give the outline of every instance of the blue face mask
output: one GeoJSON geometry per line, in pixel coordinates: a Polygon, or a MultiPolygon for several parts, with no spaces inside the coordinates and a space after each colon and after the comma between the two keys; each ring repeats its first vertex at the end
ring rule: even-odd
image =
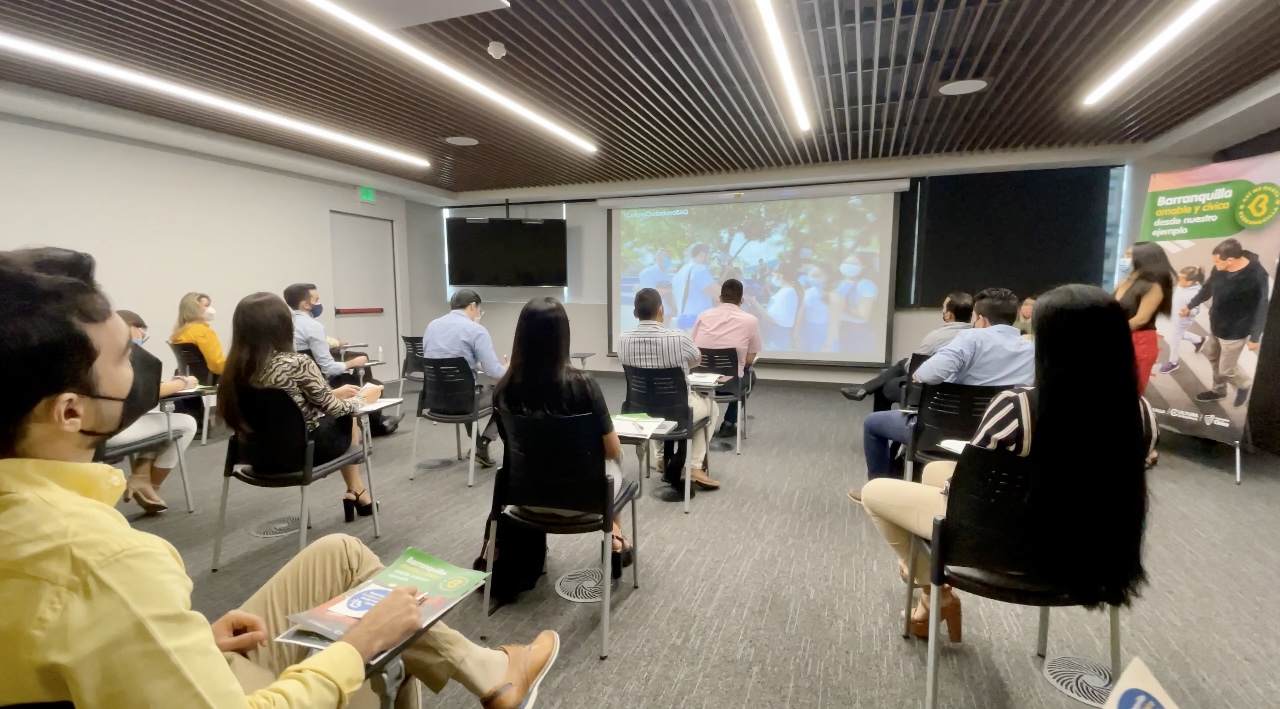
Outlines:
{"type": "Polygon", "coordinates": [[[1123,257],[1118,260],[1118,270],[1121,275],[1128,276],[1133,270],[1133,262],[1131,258],[1125,258],[1123,257]]]}
{"type": "Polygon", "coordinates": [[[142,347],[150,337],[145,336],[140,338],[134,338],[132,341],[135,346],[142,347]]]}
{"type": "Polygon", "coordinates": [[[797,281],[801,287],[805,287],[807,288],[810,284],[810,278],[806,275],[800,275],[797,279],[797,281]]]}
{"type": "Polygon", "coordinates": [[[313,304],[310,309],[310,312],[313,318],[319,318],[323,311],[323,305],[319,303],[313,304]]]}
{"type": "Polygon", "coordinates": [[[659,263],[661,270],[665,271],[669,271],[673,262],[670,257],[661,259],[659,263]]]}

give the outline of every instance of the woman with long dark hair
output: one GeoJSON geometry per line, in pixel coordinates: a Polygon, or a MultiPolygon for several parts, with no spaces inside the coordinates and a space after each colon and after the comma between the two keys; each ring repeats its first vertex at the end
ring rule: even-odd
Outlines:
{"type": "MultiPolygon", "coordinates": [[[[622,446],[613,426],[610,412],[598,384],[584,371],[574,368],[570,362],[570,329],[568,317],[561,303],[550,297],[532,298],[522,309],[517,324],[508,370],[495,387],[492,401],[496,409],[520,415],[543,414],[558,416],[593,414],[598,418],[604,439],[606,474],[612,483],[615,496],[620,492],[623,478],[620,466],[622,446]]],[[[613,551],[619,553],[629,550],[630,546],[615,520],[613,534],[613,551]]],[[[500,435],[505,442],[507,434],[498,416],[500,435]]],[[[504,445],[504,468],[509,463],[504,445]]]]}
{"type": "Polygon", "coordinates": [[[1170,317],[1174,279],[1174,270],[1162,246],[1153,242],[1140,242],[1129,248],[1120,262],[1120,272],[1127,272],[1127,276],[1116,288],[1115,297],[1125,309],[1131,331],[1138,371],[1138,392],[1144,392],[1159,355],[1159,340],[1156,330],[1156,320],[1158,313],[1170,317]]]}
{"type": "MultiPolygon", "coordinates": [[[[1041,541],[1048,567],[1063,569],[1062,585],[1111,605],[1129,604],[1145,581],[1140,549],[1147,507],[1146,464],[1154,452],[1157,432],[1151,409],[1137,391],[1137,375],[1128,313],[1111,295],[1094,286],[1070,285],[1051,290],[1037,301],[1034,311],[1036,386],[1012,389],[992,399],[971,445],[1028,456],[1035,462],[1031,498],[1039,528],[1028,531],[1041,541]]],[[[934,516],[946,514],[946,487],[956,463],[940,462],[925,466],[922,484],[887,478],[873,480],[863,488],[862,501],[878,529],[901,559],[900,574],[906,579],[911,534],[930,539],[934,516]]],[[[923,558],[914,572],[915,582],[925,590],[910,620],[913,634],[927,637],[929,604],[928,562],[923,558]]],[[[940,612],[953,641],[960,641],[960,600],[949,588],[943,587],[940,612]]]]}
{"type": "MultiPolygon", "coordinates": [[[[232,344],[218,388],[218,409],[226,423],[240,435],[252,434],[241,401],[249,389],[278,389],[286,392],[302,412],[314,444],[313,464],[319,465],[333,460],[359,444],[359,429],[353,425],[353,416],[362,404],[375,402],[382,393],[382,386],[370,385],[362,399],[355,398],[360,389],[355,384],[332,389],[313,359],[294,350],[294,330],[291,310],[278,295],[260,292],[245,297],[238,304],[233,315],[232,344]]],[[[358,462],[340,468],[348,490],[342,501],[346,522],[352,522],[356,516],[370,516],[374,505],[360,479],[358,462]]]]}

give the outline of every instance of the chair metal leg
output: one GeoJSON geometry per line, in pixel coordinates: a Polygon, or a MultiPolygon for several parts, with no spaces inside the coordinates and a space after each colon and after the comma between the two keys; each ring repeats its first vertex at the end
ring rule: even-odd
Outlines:
{"type": "Polygon", "coordinates": [[[463,460],[463,457],[461,449],[460,426],[457,424],[455,424],[455,437],[457,453],[457,460],[463,460]]]}
{"type": "MultiPolygon", "coordinates": [[[[406,377],[402,376],[399,381],[397,396],[397,398],[403,399],[403,391],[405,379],[406,377]]],[[[403,403],[402,402],[396,406],[396,416],[400,415],[403,403]]]]}
{"type": "MultiPolygon", "coordinates": [[[[185,455],[182,446],[177,444],[175,440],[178,451],[178,459],[180,478],[183,486],[183,490],[189,513],[194,513],[194,506],[185,464],[185,455]]],[[[167,402],[163,408],[163,412],[166,418],[166,428],[168,434],[172,440],[173,431],[171,420],[171,416],[174,410],[172,402],[167,402]]]]}
{"type": "Polygon", "coordinates": [[[301,486],[301,508],[299,518],[299,551],[305,550],[307,541],[307,534],[309,511],[307,501],[308,486],[301,486]]]}
{"type": "Polygon", "coordinates": [[[1237,485],[1241,484],[1241,447],[1239,442],[1234,443],[1235,453],[1235,471],[1236,483],[1237,485]]]}
{"type": "Polygon", "coordinates": [[[361,416],[362,447],[364,454],[364,464],[366,479],[366,484],[373,504],[372,513],[375,534],[375,538],[381,538],[380,530],[379,507],[374,487],[371,459],[371,430],[368,416],[361,416]]]}
{"type": "Polygon", "coordinates": [[[208,397],[204,397],[202,401],[203,405],[202,430],[201,444],[202,446],[207,444],[207,439],[210,411],[210,407],[207,402],[208,397]]]}
{"type": "Polygon", "coordinates": [[[420,416],[415,416],[415,422],[412,437],[409,480],[413,481],[417,466],[417,452],[419,426],[422,419],[420,416]]]}
{"type": "Polygon", "coordinates": [[[941,588],[935,584],[931,584],[931,597],[929,623],[928,654],[926,673],[927,688],[924,709],[934,709],[937,699],[938,679],[937,675],[941,642],[940,637],[940,622],[941,588]]]}
{"type": "Polygon", "coordinates": [[[910,638],[910,624],[913,611],[914,589],[914,572],[919,551],[919,539],[913,534],[910,541],[910,549],[907,562],[908,574],[906,585],[906,597],[904,615],[903,638],[910,638]]]}
{"type": "Polygon", "coordinates": [[[491,590],[493,576],[497,528],[497,519],[489,521],[488,537],[489,541],[486,548],[486,564],[485,568],[489,575],[484,587],[482,616],[479,638],[484,641],[489,625],[491,590]]]}
{"type": "Polygon", "coordinates": [[[213,561],[211,571],[215,573],[218,569],[225,526],[225,518],[231,478],[224,476],[224,481],[221,498],[219,517],[215,534],[215,541],[213,561]]]}
{"type": "Polygon", "coordinates": [[[467,487],[474,487],[474,480],[475,462],[477,446],[478,430],[478,419],[471,427],[471,447],[468,470],[468,478],[467,487]]]}
{"type": "Polygon", "coordinates": [[[1118,681],[1121,671],[1121,647],[1120,608],[1117,606],[1110,606],[1110,624],[1112,683],[1113,687],[1118,681]]]}
{"type": "MultiPolygon", "coordinates": [[[[684,467],[684,495],[683,510],[686,515],[690,512],[691,486],[691,450],[689,450],[690,455],[686,455],[686,459],[684,467]]],[[[688,447],[691,449],[691,445],[688,447]]]]}
{"type": "Polygon", "coordinates": [[[746,425],[746,413],[744,403],[740,399],[739,404],[739,423],[735,428],[735,455],[741,455],[741,447],[743,435],[743,430],[746,425]]]}
{"type": "Polygon", "coordinates": [[[631,510],[632,534],[631,542],[632,550],[633,588],[639,589],[638,576],[638,524],[636,514],[637,505],[636,498],[633,497],[630,504],[631,510]]]}
{"type": "Polygon", "coordinates": [[[1050,615],[1050,609],[1048,606],[1040,608],[1036,651],[1037,655],[1042,659],[1046,658],[1050,615]]]}
{"type": "Polygon", "coordinates": [[[608,658],[609,628],[612,580],[611,573],[611,563],[612,537],[611,530],[605,530],[603,534],[601,545],[603,595],[602,606],[602,646],[600,659],[604,660],[608,658]]]}
{"type": "Polygon", "coordinates": [[[914,475],[914,463],[911,459],[904,460],[904,472],[903,479],[908,482],[912,482],[914,475]]]}
{"type": "Polygon", "coordinates": [[[748,438],[748,421],[749,417],[747,411],[747,403],[745,397],[741,403],[740,407],[741,411],[741,415],[740,419],[742,431],[742,439],[745,440],[748,438]]]}

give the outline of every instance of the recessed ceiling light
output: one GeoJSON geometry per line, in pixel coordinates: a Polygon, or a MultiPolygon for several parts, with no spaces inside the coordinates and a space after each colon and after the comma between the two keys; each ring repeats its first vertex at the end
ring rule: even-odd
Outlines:
{"type": "Polygon", "coordinates": [[[1127,78],[1136,73],[1139,69],[1184,32],[1197,24],[1199,19],[1209,11],[1220,0],[1198,0],[1166,26],[1151,40],[1141,48],[1113,73],[1087,95],[1083,102],[1087,106],[1095,105],[1127,78]]]}
{"type": "Polygon", "coordinates": [[[989,85],[986,80],[978,79],[968,79],[949,82],[938,87],[938,93],[949,96],[955,96],[975,93],[985,89],[989,85]]]}
{"type": "Polygon", "coordinates": [[[478,144],[479,140],[469,137],[456,136],[445,138],[445,142],[458,146],[473,146],[478,144]]]}
{"type": "Polygon", "coordinates": [[[0,50],[62,66],[145,89],[317,138],[330,142],[422,167],[431,165],[428,160],[319,126],[301,121],[126,68],[0,32],[0,50]]]}
{"type": "Polygon", "coordinates": [[[802,131],[809,131],[811,126],[806,109],[800,95],[799,89],[771,0],[757,0],[756,4],[775,59],[776,66],[784,85],[785,92],[791,105],[797,127],[802,131]]]}
{"type": "Polygon", "coordinates": [[[481,82],[451,65],[394,35],[381,29],[364,19],[326,0],[306,0],[309,4],[360,31],[460,85],[509,110],[516,115],[537,125],[588,152],[596,152],[598,148],[594,144],[490,86],[481,82]]]}

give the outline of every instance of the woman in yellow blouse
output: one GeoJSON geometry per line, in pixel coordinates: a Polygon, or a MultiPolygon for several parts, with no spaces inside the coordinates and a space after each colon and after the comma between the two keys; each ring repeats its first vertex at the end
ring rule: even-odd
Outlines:
{"type": "Polygon", "coordinates": [[[225,355],[220,341],[208,322],[213,319],[215,312],[208,295],[194,292],[189,292],[180,300],[178,319],[169,342],[176,344],[196,344],[200,350],[211,373],[218,375],[222,374],[225,364],[225,355]]]}

